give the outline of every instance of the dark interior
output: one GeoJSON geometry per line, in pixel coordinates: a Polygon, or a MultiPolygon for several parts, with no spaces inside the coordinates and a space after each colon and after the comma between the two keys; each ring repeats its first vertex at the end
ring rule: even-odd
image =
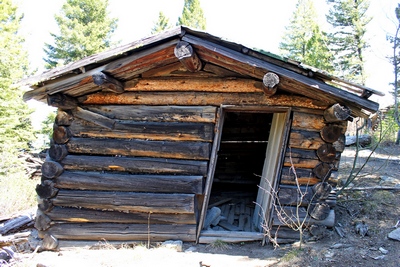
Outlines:
{"type": "MultiPolygon", "coordinates": [[[[222,230],[254,231],[250,224],[259,187],[265,156],[272,119],[273,113],[227,112],[225,116],[216,166],[209,203],[209,208],[216,206],[221,209],[221,215],[228,218],[229,223],[239,228],[226,229],[220,229],[222,230]],[[240,219],[242,214],[246,214],[246,219],[240,219]],[[247,228],[243,225],[248,221],[247,228]]],[[[216,230],[221,230],[217,227],[216,230]]]]}

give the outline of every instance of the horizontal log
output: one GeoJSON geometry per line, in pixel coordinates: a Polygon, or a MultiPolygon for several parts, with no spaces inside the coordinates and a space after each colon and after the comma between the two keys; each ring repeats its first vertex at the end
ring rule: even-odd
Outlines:
{"type": "Polygon", "coordinates": [[[58,93],[57,94],[51,95],[48,94],[47,97],[47,104],[50,106],[55,107],[66,110],[69,110],[74,108],[77,107],[78,103],[77,99],[74,98],[64,94],[58,93]]]}
{"type": "Polygon", "coordinates": [[[277,95],[270,97],[265,96],[263,92],[257,93],[197,93],[195,94],[191,92],[170,92],[166,93],[160,92],[127,92],[119,95],[104,93],[97,93],[89,95],[83,99],[79,99],[84,104],[92,104],[96,105],[99,104],[110,105],[114,104],[127,105],[181,105],[185,106],[189,105],[198,106],[220,106],[221,104],[228,105],[260,105],[275,106],[296,107],[300,107],[316,109],[323,109],[327,106],[313,103],[311,99],[299,96],[277,95]]]}
{"type": "Polygon", "coordinates": [[[20,215],[16,217],[12,218],[1,224],[0,225],[0,235],[5,235],[5,234],[17,231],[21,228],[33,222],[34,218],[34,216],[31,212],[26,214],[20,215]]]}
{"type": "Polygon", "coordinates": [[[52,179],[60,175],[63,171],[64,170],[60,163],[59,163],[55,161],[46,161],[42,164],[41,171],[43,176],[49,179],[52,179]]]}
{"type": "Polygon", "coordinates": [[[317,150],[321,145],[325,144],[325,143],[320,136],[321,135],[317,132],[307,131],[301,131],[293,130],[290,132],[289,143],[289,147],[294,148],[317,150]]]}
{"type": "Polygon", "coordinates": [[[155,107],[151,106],[139,106],[129,107],[122,105],[88,105],[83,108],[110,118],[118,120],[122,120],[156,122],[191,122],[216,123],[216,107],[208,106],[201,107],[187,106],[159,106],[155,107]]]}
{"type": "Polygon", "coordinates": [[[345,134],[342,132],[343,128],[343,127],[337,125],[331,124],[329,124],[327,125],[321,129],[320,133],[321,137],[325,142],[329,143],[333,143],[337,141],[342,134],[345,134]]]}
{"type": "Polygon", "coordinates": [[[130,191],[131,192],[146,192],[169,193],[186,193],[203,194],[203,176],[197,176],[165,175],[140,175],[118,174],[83,172],[74,172],[66,171],[60,176],[56,178],[54,182],[56,187],[62,189],[96,190],[130,191]]]}
{"type": "Polygon", "coordinates": [[[64,190],[60,190],[55,198],[52,199],[53,204],[57,206],[76,207],[95,209],[103,209],[120,211],[137,212],[162,213],[188,213],[193,214],[195,210],[194,194],[176,194],[154,193],[119,192],[101,191],[64,190]]]}
{"type": "Polygon", "coordinates": [[[55,144],[51,144],[51,145],[48,151],[50,158],[55,161],[60,161],[68,155],[68,151],[66,145],[62,144],[63,145],[55,144]]]}
{"type": "Polygon", "coordinates": [[[71,133],[69,129],[69,127],[64,126],[60,126],[54,125],[53,130],[53,139],[56,144],[64,144],[68,142],[70,137],[71,137],[71,133]]]}
{"type": "Polygon", "coordinates": [[[71,112],[65,110],[59,109],[58,108],[57,114],[55,120],[55,124],[59,125],[60,126],[69,126],[73,120],[73,116],[72,116],[71,112]]]}
{"type": "Polygon", "coordinates": [[[116,124],[113,130],[109,130],[81,120],[74,120],[69,129],[72,135],[76,137],[110,138],[133,139],[157,140],[184,141],[198,141],[211,142],[214,130],[214,125],[209,123],[186,123],[170,122],[166,123],[160,122],[120,122],[116,124]]]}
{"type": "Polygon", "coordinates": [[[46,234],[50,234],[58,239],[77,240],[94,240],[101,241],[105,240],[110,241],[146,241],[150,240],[152,242],[170,240],[180,240],[190,242],[195,241],[195,233],[196,227],[195,225],[169,224],[158,224],[154,225],[142,224],[126,224],[104,223],[76,223],[78,224],[64,223],[54,225],[45,232],[39,232],[39,237],[42,237],[46,234]]]}
{"type": "Polygon", "coordinates": [[[317,155],[319,159],[323,162],[327,163],[331,163],[335,161],[336,160],[338,160],[337,157],[336,149],[334,148],[332,144],[322,144],[317,150],[317,155]]]}
{"type": "Polygon", "coordinates": [[[106,222],[111,223],[125,223],[146,224],[150,222],[152,224],[196,224],[196,219],[195,214],[187,214],[183,213],[179,214],[159,213],[151,213],[149,221],[149,213],[137,212],[131,213],[116,211],[112,211],[96,210],[80,208],[55,207],[50,211],[45,214],[53,221],[60,221],[74,223],[102,223],[106,222]]]}
{"type": "Polygon", "coordinates": [[[173,174],[185,174],[206,176],[207,170],[207,161],[201,161],[188,160],[168,159],[155,158],[127,157],[113,157],[87,156],[69,155],[61,161],[62,164],[65,170],[99,171],[124,171],[132,173],[173,174]]]}
{"type": "Polygon", "coordinates": [[[81,138],[71,138],[67,145],[68,153],[83,154],[108,155],[113,156],[117,155],[122,156],[149,157],[163,158],[186,159],[205,160],[209,159],[210,153],[210,144],[203,142],[181,142],[161,141],[139,140],[103,139],[81,138]]]}
{"type": "Polygon", "coordinates": [[[255,80],[251,79],[231,78],[227,79],[217,78],[197,78],[185,79],[180,78],[155,78],[139,79],[137,83],[132,85],[128,82],[125,90],[133,92],[169,92],[191,92],[189,91],[198,92],[230,93],[259,93],[263,90],[255,85],[255,80]]]}
{"type": "Polygon", "coordinates": [[[292,168],[288,167],[284,167],[283,169],[282,167],[281,179],[281,183],[284,184],[296,184],[296,178],[297,176],[297,180],[300,185],[313,185],[318,183],[322,181],[316,177],[313,172],[312,169],[309,169],[295,168],[295,174],[292,168]]]}
{"type": "Polygon", "coordinates": [[[37,195],[41,198],[51,198],[55,196],[58,192],[58,189],[54,187],[54,182],[49,180],[44,180],[42,183],[37,185],[36,187],[36,191],[37,195]]]}
{"type": "Polygon", "coordinates": [[[73,113],[74,117],[79,118],[86,121],[111,130],[115,128],[114,127],[116,123],[116,121],[100,114],[78,107],[76,109],[72,110],[72,115],[73,113]]]}
{"type": "MultiPolygon", "coordinates": [[[[281,185],[278,192],[278,197],[279,203],[276,204],[279,206],[295,206],[299,204],[302,206],[308,206],[312,202],[316,202],[317,200],[312,190],[312,186],[301,186],[300,188],[303,195],[304,193],[304,197],[302,202],[300,202],[300,194],[299,190],[295,184],[294,186],[288,185],[281,185]]],[[[331,207],[336,206],[336,193],[331,192],[328,198],[324,200],[320,200],[319,203],[327,203],[331,207]]]]}
{"type": "MultiPolygon", "coordinates": [[[[305,222],[304,225],[305,227],[313,224],[324,225],[328,227],[333,227],[335,223],[335,211],[331,209],[328,215],[325,219],[321,220],[316,220],[309,216],[303,216],[296,217],[295,215],[293,219],[297,220],[297,218],[300,219],[300,222],[305,222]]],[[[274,213],[272,221],[272,225],[277,226],[284,226],[295,225],[292,223],[286,223],[280,219],[276,213],[274,213]]],[[[297,222],[296,225],[298,225],[297,222]]],[[[279,237],[279,232],[278,235],[279,237]]]]}
{"type": "Polygon", "coordinates": [[[295,168],[307,168],[312,169],[316,167],[320,162],[318,159],[311,159],[295,158],[285,157],[284,164],[285,167],[289,167],[293,166],[295,168]]]}
{"type": "Polygon", "coordinates": [[[251,232],[225,231],[203,230],[200,235],[199,239],[199,243],[203,244],[207,244],[216,242],[218,240],[229,243],[233,243],[248,242],[261,240],[265,237],[263,233],[255,232],[251,232]]]}
{"type": "Polygon", "coordinates": [[[304,112],[293,112],[293,114],[292,129],[296,130],[311,131],[320,131],[324,128],[326,124],[322,115],[306,113],[304,112]]]}

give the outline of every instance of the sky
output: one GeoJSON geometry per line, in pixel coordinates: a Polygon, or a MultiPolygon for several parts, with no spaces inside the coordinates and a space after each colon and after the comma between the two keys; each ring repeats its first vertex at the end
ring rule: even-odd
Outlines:
{"type": "MultiPolygon", "coordinates": [[[[279,55],[278,46],[295,8],[297,0],[199,0],[207,21],[207,32],[211,34],[252,48],[256,47],[279,55]]],[[[383,107],[394,102],[388,93],[391,89],[389,83],[394,80],[393,68],[387,59],[392,53],[391,45],[386,40],[386,35],[395,33],[396,27],[396,20],[393,12],[399,1],[394,0],[370,0],[371,4],[369,11],[373,18],[368,27],[367,38],[371,45],[366,54],[366,70],[368,77],[366,86],[385,93],[386,97],[371,97],[372,101],[378,101],[383,107]]],[[[118,18],[118,28],[115,33],[115,40],[120,40],[122,45],[150,35],[150,31],[158,17],[158,13],[162,11],[169,18],[171,23],[175,24],[182,11],[184,0],[109,0],[110,17],[118,18]]],[[[24,15],[21,27],[21,32],[25,37],[32,69],[37,69],[42,73],[44,63],[42,59],[45,55],[43,51],[44,43],[52,43],[50,32],[57,33],[58,27],[54,19],[54,15],[59,12],[65,0],[15,0],[24,15]]],[[[321,25],[326,26],[325,15],[328,9],[325,0],[314,0],[314,4],[320,15],[321,25]]]]}

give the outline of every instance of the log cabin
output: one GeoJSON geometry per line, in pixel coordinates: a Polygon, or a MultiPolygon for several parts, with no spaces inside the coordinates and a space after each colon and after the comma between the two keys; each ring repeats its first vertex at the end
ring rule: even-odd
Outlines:
{"type": "Polygon", "coordinates": [[[296,208],[307,227],[314,225],[334,226],[336,197],[337,173],[348,121],[358,117],[366,119],[378,110],[379,104],[369,99],[372,94],[383,95],[378,91],[346,81],[295,61],[225,40],[207,33],[181,26],[83,59],[27,79],[23,83],[31,88],[24,95],[24,101],[33,99],[57,108],[53,136],[47,159],[42,168],[42,178],[36,189],[39,201],[35,225],[47,249],[55,249],[69,242],[96,242],[100,240],[114,242],[181,240],[208,244],[218,239],[230,242],[264,240],[269,229],[282,229],[274,234],[282,242],[296,239],[296,234],[282,219],[282,209],[291,215],[296,208]]]}

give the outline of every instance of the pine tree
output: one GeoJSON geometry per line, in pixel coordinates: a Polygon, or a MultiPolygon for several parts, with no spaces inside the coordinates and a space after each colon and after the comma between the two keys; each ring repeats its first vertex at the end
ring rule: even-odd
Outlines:
{"type": "Polygon", "coordinates": [[[365,38],[366,28],[371,19],[366,13],[369,7],[369,0],[327,0],[332,5],[327,16],[327,20],[333,27],[333,31],[329,34],[330,46],[331,49],[334,53],[335,59],[334,64],[337,75],[347,80],[363,84],[365,84],[366,76],[364,66],[364,53],[368,46],[365,38]]]}
{"type": "Polygon", "coordinates": [[[332,60],[332,55],[328,48],[327,34],[320,29],[317,20],[318,16],[312,0],[298,0],[296,7],[289,24],[286,28],[286,31],[279,45],[279,47],[283,55],[290,58],[325,71],[333,71],[332,60]]]}
{"type": "Polygon", "coordinates": [[[184,3],[183,11],[182,12],[182,16],[178,18],[178,21],[177,25],[183,25],[197,29],[204,30],[206,30],[206,19],[204,15],[204,13],[200,5],[200,1],[198,0],[185,0],[184,3]]]}
{"type": "Polygon", "coordinates": [[[27,105],[22,99],[23,92],[12,85],[27,76],[28,66],[28,56],[27,51],[23,49],[24,40],[18,33],[22,16],[17,16],[17,6],[13,5],[12,0],[2,0],[0,4],[0,98],[0,155],[1,159],[0,164],[0,175],[6,174],[19,166],[18,154],[20,150],[24,150],[29,148],[28,143],[34,139],[30,116],[32,112],[27,105]]]}
{"type": "Polygon", "coordinates": [[[62,7],[60,15],[55,15],[55,19],[59,27],[60,35],[50,33],[54,40],[54,45],[46,43],[44,50],[48,57],[44,59],[47,64],[46,67],[50,68],[61,65],[64,65],[105,50],[112,45],[111,38],[117,26],[117,19],[110,18],[107,10],[108,4],[108,0],[67,0],[62,7]]]}
{"type": "Polygon", "coordinates": [[[152,29],[151,34],[155,34],[163,31],[172,27],[172,26],[169,21],[169,20],[164,14],[161,10],[159,13],[158,21],[156,22],[155,23],[152,29]]]}

